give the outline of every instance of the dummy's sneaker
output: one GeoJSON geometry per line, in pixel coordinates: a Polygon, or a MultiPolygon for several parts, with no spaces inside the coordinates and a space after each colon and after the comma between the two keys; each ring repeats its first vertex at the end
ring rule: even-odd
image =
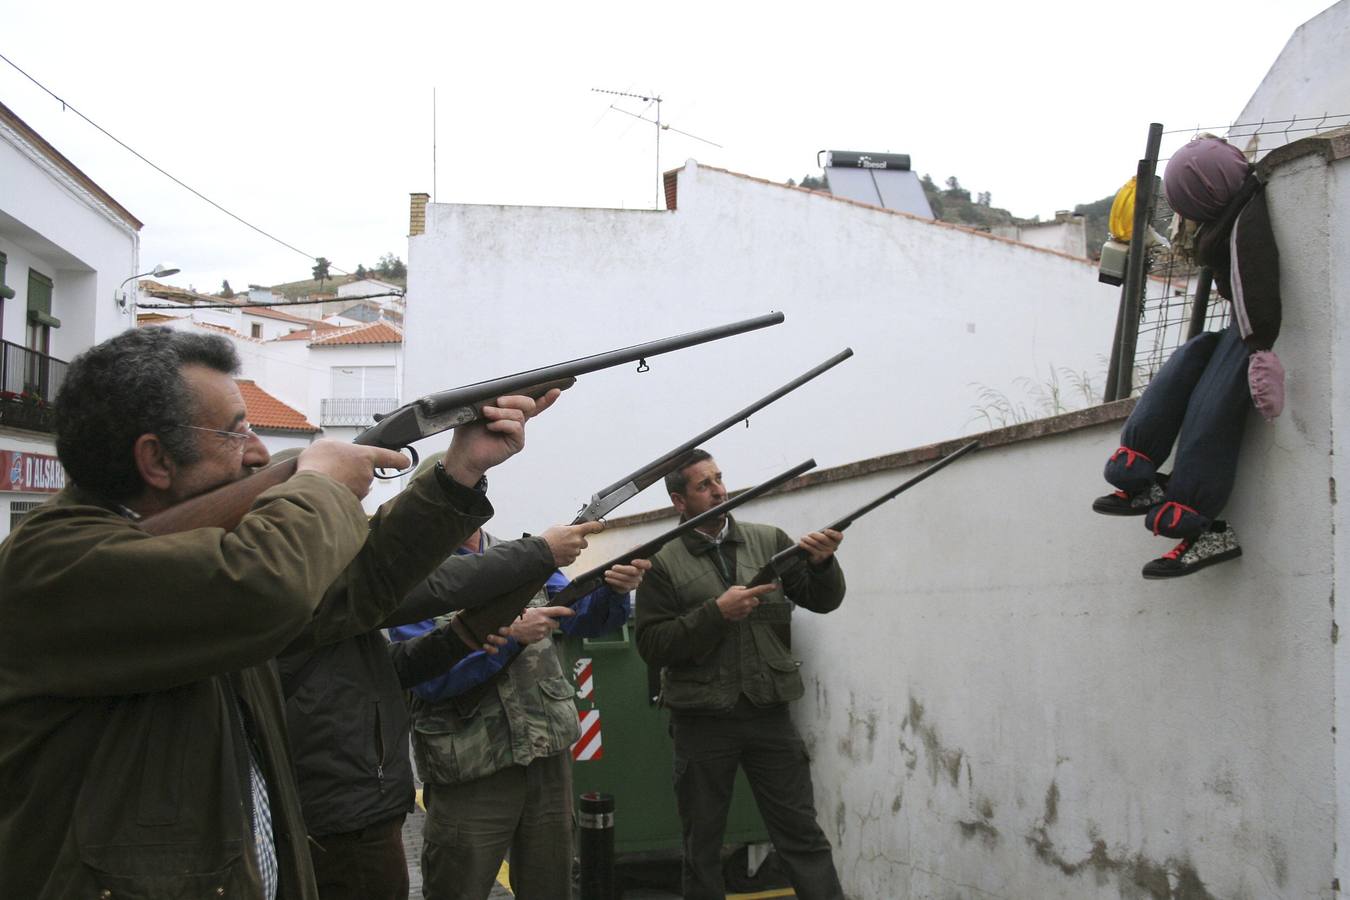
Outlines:
{"type": "Polygon", "coordinates": [[[1132,495],[1121,489],[1095,499],[1092,504],[1092,510],[1103,515],[1122,516],[1135,516],[1144,515],[1154,506],[1164,502],[1166,486],[1169,476],[1161,472],[1147,490],[1132,495]]]}
{"type": "Polygon", "coordinates": [[[1207,531],[1195,538],[1184,539],[1165,555],[1149,562],[1143,567],[1142,574],[1145,579],[1159,579],[1179,577],[1190,574],[1202,568],[1242,556],[1242,550],[1238,543],[1233,528],[1222,520],[1215,520],[1207,531]]]}

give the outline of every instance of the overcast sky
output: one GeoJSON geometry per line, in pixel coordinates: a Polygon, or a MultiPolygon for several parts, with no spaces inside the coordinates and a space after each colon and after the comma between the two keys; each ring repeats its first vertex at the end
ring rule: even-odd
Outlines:
{"type": "MultiPolygon", "coordinates": [[[[5,4],[0,52],[85,115],[193,188],[260,228],[345,270],[373,265],[384,251],[407,258],[408,194],[434,190],[440,202],[652,208],[657,185],[654,126],[609,109],[611,103],[651,118],[656,110],[639,100],[601,96],[592,87],[661,96],[662,121],[722,147],[663,131],[659,167],[673,168],[689,159],[780,182],[815,173],[818,149],[909,152],[915,169],[940,181],[951,175],[1019,216],[1041,216],[1110,194],[1133,173],[1152,120],[1172,129],[1225,125],[1236,117],[1296,27],[1330,5],[1326,0],[1143,0],[1114,4],[1052,0],[997,4],[968,2],[823,4],[682,2],[308,3],[57,2],[5,4]],[[433,185],[433,87],[436,95],[436,171],[433,185]]],[[[184,269],[168,281],[206,291],[307,278],[312,262],[232,220],[136,159],[1,61],[0,99],[143,221],[141,260],[145,269],[162,260],[184,269]]],[[[1168,137],[1164,154],[1186,136],[1168,137]]]]}

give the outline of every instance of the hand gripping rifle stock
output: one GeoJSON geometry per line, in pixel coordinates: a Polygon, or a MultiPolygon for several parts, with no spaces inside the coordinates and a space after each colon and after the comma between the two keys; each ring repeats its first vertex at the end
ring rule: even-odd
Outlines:
{"type": "MultiPolygon", "coordinates": [[[[856,520],[897,496],[973,450],[981,446],[977,440],[964,445],[890,491],[828,525],[824,528],[842,532],[856,520]]],[[[807,557],[807,552],[796,544],[776,554],[760,569],[746,586],[755,587],[776,581],[807,557]]]]}
{"type": "MultiPolygon", "coordinates": [[[[647,558],[669,542],[697,528],[708,521],[717,519],[738,506],[765,494],[814,467],[816,461],[809,459],[786,471],[729,499],[723,503],[685,521],[679,525],[578,576],[552,599],[553,605],[569,605],[590,593],[604,583],[604,573],[613,566],[630,564],[633,560],[647,558]]],[[[524,606],[515,595],[507,595],[483,606],[461,612],[450,623],[465,643],[476,648],[482,646],[488,635],[513,622],[524,606]]]]}
{"type": "MultiPolygon", "coordinates": [[[[397,408],[355,438],[354,443],[396,450],[409,450],[414,442],[479,419],[483,407],[506,395],[522,394],[539,397],[554,387],[565,388],[574,383],[577,376],[632,362],[644,363],[647,358],[782,323],[784,314],[776,312],[698,331],[652,341],[428,395],[397,408]]],[[[265,468],[244,479],[214,489],[140,521],[140,528],[157,535],[204,527],[235,528],[262,492],[288,479],[295,471],[294,460],[281,465],[265,468]]]]}

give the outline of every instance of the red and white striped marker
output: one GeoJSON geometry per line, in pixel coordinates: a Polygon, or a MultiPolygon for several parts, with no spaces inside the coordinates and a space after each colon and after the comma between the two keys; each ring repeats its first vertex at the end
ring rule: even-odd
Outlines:
{"type": "Polygon", "coordinates": [[[600,715],[598,710],[578,711],[581,735],[572,748],[572,754],[575,761],[599,760],[603,755],[600,715]]]}
{"type": "Polygon", "coordinates": [[[589,699],[593,697],[594,691],[592,658],[579,658],[574,665],[574,678],[577,684],[576,697],[580,699],[589,699]]]}

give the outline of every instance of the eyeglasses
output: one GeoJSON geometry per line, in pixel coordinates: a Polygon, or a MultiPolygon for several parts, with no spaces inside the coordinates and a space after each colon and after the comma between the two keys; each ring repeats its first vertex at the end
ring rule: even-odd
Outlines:
{"type": "Polygon", "coordinates": [[[251,425],[245,422],[242,431],[230,431],[183,424],[174,424],[169,427],[181,428],[202,431],[221,435],[238,441],[237,446],[242,447],[250,438],[258,436],[251,425]]]}

